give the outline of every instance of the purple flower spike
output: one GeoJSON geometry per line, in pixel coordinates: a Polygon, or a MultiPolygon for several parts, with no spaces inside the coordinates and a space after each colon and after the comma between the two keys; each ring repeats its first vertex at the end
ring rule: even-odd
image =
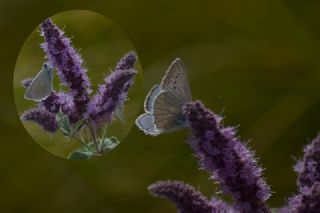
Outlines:
{"type": "Polygon", "coordinates": [[[196,154],[200,162],[202,168],[212,174],[212,178],[220,183],[222,190],[225,194],[229,194],[233,196],[235,202],[234,209],[242,213],[255,212],[260,213],[271,212],[266,202],[270,195],[270,190],[262,176],[262,169],[258,167],[253,154],[236,136],[234,128],[228,127],[224,127],[221,122],[222,119],[211,111],[205,108],[201,102],[197,101],[185,104],[183,110],[192,131],[192,135],[189,141],[189,143],[196,154]]]}
{"type": "Polygon", "coordinates": [[[213,206],[215,210],[215,211],[211,212],[214,213],[239,213],[235,211],[234,211],[232,207],[230,205],[223,201],[214,197],[215,198],[212,198],[210,202],[211,206],[213,206]]]}
{"type": "Polygon", "coordinates": [[[300,188],[305,187],[310,187],[316,182],[320,182],[320,135],[319,135],[310,143],[312,144],[307,145],[304,150],[304,155],[303,159],[296,164],[295,169],[295,170],[298,174],[298,178],[297,183],[300,188]]]}
{"type": "Polygon", "coordinates": [[[58,28],[52,21],[51,19],[46,19],[41,25],[41,34],[44,38],[45,42],[41,45],[45,52],[50,62],[53,66],[57,68],[58,74],[62,83],[70,88],[70,93],[72,94],[75,107],[78,118],[80,119],[85,111],[89,100],[88,91],[90,91],[90,82],[86,73],[87,72],[83,65],[82,60],[80,56],[72,46],[70,40],[65,36],[63,31],[58,28]]]}
{"type": "Polygon", "coordinates": [[[73,97],[63,92],[58,92],[52,91],[50,95],[44,100],[41,103],[40,101],[40,106],[45,108],[48,111],[55,114],[61,109],[63,113],[67,115],[68,116],[71,123],[73,123],[77,122],[78,117],[76,116],[75,115],[74,110],[74,106],[73,97]]]}
{"type": "Polygon", "coordinates": [[[38,108],[34,108],[23,113],[22,117],[21,115],[21,120],[24,121],[31,121],[36,123],[40,126],[45,130],[49,132],[53,133],[57,131],[58,127],[55,115],[53,113],[49,112],[44,109],[38,108]]]}
{"type": "Polygon", "coordinates": [[[127,53],[119,62],[116,67],[116,70],[122,70],[133,69],[135,64],[137,60],[137,56],[135,52],[131,51],[127,53]]]}
{"type": "Polygon", "coordinates": [[[277,213],[290,213],[290,211],[289,207],[285,206],[285,207],[280,208],[275,211],[277,213]]]}
{"type": "Polygon", "coordinates": [[[129,87],[133,84],[133,79],[137,72],[132,69],[128,70],[119,70],[112,72],[105,80],[105,82],[102,86],[101,84],[98,92],[91,100],[88,106],[88,110],[86,116],[91,124],[95,126],[99,126],[104,124],[110,122],[113,116],[114,111],[123,104],[127,97],[129,87]]]}
{"type": "Polygon", "coordinates": [[[22,79],[21,84],[24,88],[28,88],[31,84],[33,80],[33,78],[27,78],[23,80],[22,79]]]}
{"type": "Polygon", "coordinates": [[[320,182],[315,182],[311,188],[307,188],[301,189],[301,193],[300,194],[293,197],[289,200],[289,205],[290,213],[319,213],[320,209],[320,182]]]}
{"type": "Polygon", "coordinates": [[[178,212],[183,213],[226,213],[226,211],[215,206],[210,203],[201,193],[197,191],[191,186],[181,182],[175,181],[161,181],[156,183],[149,186],[148,188],[151,194],[158,197],[166,198],[174,202],[177,206],[178,212]]]}

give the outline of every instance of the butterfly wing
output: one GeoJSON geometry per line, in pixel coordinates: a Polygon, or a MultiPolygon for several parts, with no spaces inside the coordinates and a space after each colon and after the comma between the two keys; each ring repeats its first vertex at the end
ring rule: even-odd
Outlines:
{"type": "Polygon", "coordinates": [[[183,114],[182,113],[182,108],[184,104],[180,99],[170,92],[166,91],[162,91],[156,98],[154,104],[154,112],[153,110],[154,121],[155,127],[161,132],[171,132],[177,130],[186,126],[186,122],[183,114]]]}
{"type": "Polygon", "coordinates": [[[161,91],[161,86],[157,84],[155,86],[151,88],[148,94],[145,99],[144,104],[144,110],[147,112],[153,112],[153,108],[156,97],[158,96],[161,91]]]}
{"type": "Polygon", "coordinates": [[[160,134],[160,132],[156,127],[154,122],[154,118],[152,114],[150,113],[144,113],[137,118],[135,122],[136,124],[139,128],[141,130],[146,134],[150,135],[155,136],[159,134],[160,134]]]}
{"type": "Polygon", "coordinates": [[[175,59],[169,67],[160,85],[156,85],[151,89],[146,97],[144,104],[145,113],[139,116],[136,120],[136,125],[146,134],[155,136],[162,133],[167,133],[178,130],[186,126],[186,121],[184,116],[182,113],[182,108],[185,103],[192,100],[191,94],[186,71],[181,59],[175,59]]]}
{"type": "Polygon", "coordinates": [[[24,97],[26,99],[37,101],[40,101],[44,99],[49,96],[52,90],[52,83],[53,79],[52,68],[45,64],[41,70],[32,81],[28,88],[26,90],[24,97]]]}
{"type": "Polygon", "coordinates": [[[161,85],[162,89],[169,92],[173,93],[176,97],[180,99],[184,102],[188,102],[192,100],[190,88],[189,84],[186,70],[184,65],[181,59],[177,57],[171,64],[162,80],[161,85]]]}

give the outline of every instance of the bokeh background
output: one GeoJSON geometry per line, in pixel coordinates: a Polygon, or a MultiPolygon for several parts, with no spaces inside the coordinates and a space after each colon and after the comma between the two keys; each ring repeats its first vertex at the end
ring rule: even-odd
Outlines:
{"type": "MultiPolygon", "coordinates": [[[[103,84],[106,77],[114,70],[116,65],[123,56],[130,51],[136,52],[134,45],[131,40],[120,27],[108,18],[97,13],[85,10],[69,10],[50,17],[57,26],[64,31],[66,36],[71,39],[73,45],[84,60],[83,66],[88,70],[87,74],[92,85],[92,91],[90,95],[92,98],[96,93],[99,85],[103,84]]],[[[24,94],[26,89],[22,87],[21,81],[27,78],[36,76],[43,64],[47,60],[46,55],[39,45],[44,42],[44,38],[40,34],[40,26],[37,26],[24,43],[19,53],[15,67],[14,74],[13,85],[14,97],[17,111],[20,116],[26,111],[37,106],[37,102],[24,99],[24,94]]],[[[129,91],[128,101],[125,102],[124,109],[125,122],[122,122],[118,119],[114,119],[109,126],[107,137],[115,136],[121,141],[128,133],[131,129],[142,105],[143,99],[143,76],[140,61],[135,64],[135,68],[138,72],[135,78],[134,84],[129,91]]],[[[49,152],[63,158],[68,158],[70,153],[81,146],[77,140],[64,137],[61,130],[54,134],[49,134],[36,124],[32,122],[23,122],[24,126],[36,143],[49,152]]],[[[53,87],[55,91],[60,91],[69,92],[68,87],[62,86],[60,79],[54,69],[54,83],[53,87]]]]}
{"type": "Polygon", "coordinates": [[[150,86],[159,81],[169,63],[176,57],[182,57],[188,70],[193,97],[201,100],[210,108],[219,113],[224,109],[225,123],[229,125],[239,125],[239,133],[244,141],[250,140],[249,145],[255,150],[261,164],[265,169],[265,175],[274,192],[269,204],[275,207],[283,204],[286,197],[296,192],[295,175],[292,169],[296,157],[301,156],[301,148],[316,135],[320,128],[320,60],[320,29],[319,16],[320,2],[316,1],[305,2],[294,0],[253,0],[239,1],[235,0],[219,1],[214,0],[200,1],[150,1],[142,0],[102,1],[31,1],[2,0],[0,8],[1,73],[0,96],[1,139],[0,157],[1,211],[8,212],[175,212],[174,206],[167,201],[149,196],[146,186],[158,180],[169,179],[182,180],[191,184],[209,196],[216,191],[216,187],[204,171],[199,171],[197,162],[185,142],[188,132],[184,131],[152,138],[143,134],[134,127],[119,147],[107,155],[93,160],[82,162],[67,161],[49,154],[34,143],[20,122],[15,109],[12,87],[14,66],[19,52],[26,38],[43,19],[60,12],[72,9],[87,9],[107,16],[122,28],[133,42],[139,55],[145,79],[145,94],[150,86]]]}

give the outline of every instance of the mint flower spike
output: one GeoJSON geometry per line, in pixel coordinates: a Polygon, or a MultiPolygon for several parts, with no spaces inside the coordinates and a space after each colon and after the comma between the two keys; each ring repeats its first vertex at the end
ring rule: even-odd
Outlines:
{"type": "Polygon", "coordinates": [[[256,212],[262,213],[271,212],[266,202],[270,195],[270,190],[262,176],[262,169],[258,167],[254,155],[236,136],[234,128],[230,127],[224,127],[221,121],[222,119],[204,106],[200,101],[194,101],[186,104],[183,108],[183,112],[192,131],[192,135],[188,142],[198,158],[202,168],[211,174],[213,179],[219,183],[223,192],[232,196],[234,200],[234,210],[241,213],[256,212]]]}
{"type": "Polygon", "coordinates": [[[166,198],[174,202],[176,205],[179,213],[226,213],[225,209],[221,209],[221,205],[220,203],[216,206],[211,204],[206,197],[204,197],[201,193],[197,191],[191,186],[182,182],[176,181],[160,181],[153,184],[148,187],[148,189],[152,195],[157,197],[166,198]]]}
{"type": "Polygon", "coordinates": [[[31,121],[36,123],[40,126],[46,131],[52,133],[56,132],[58,129],[58,127],[56,119],[55,114],[52,113],[42,108],[35,108],[24,112],[21,117],[20,119],[23,121],[31,121]]]}
{"type": "Polygon", "coordinates": [[[305,187],[310,187],[316,182],[320,182],[320,135],[318,135],[310,144],[305,147],[303,159],[298,162],[295,166],[294,168],[298,175],[297,184],[300,188],[305,187]]]}
{"type": "Polygon", "coordinates": [[[137,56],[135,52],[131,51],[129,52],[122,57],[116,66],[115,70],[122,70],[133,69],[137,60],[137,56]]]}
{"type": "Polygon", "coordinates": [[[320,209],[320,182],[316,182],[311,186],[313,187],[308,188],[300,189],[301,193],[289,199],[289,208],[288,208],[290,213],[318,213],[320,209]]]}
{"type": "Polygon", "coordinates": [[[88,118],[90,124],[94,126],[102,126],[105,124],[110,122],[116,109],[123,104],[127,97],[129,87],[133,84],[133,79],[137,72],[133,70],[118,70],[110,74],[105,80],[105,84],[100,86],[98,93],[93,97],[88,106],[88,109],[86,117],[88,118]]]}
{"type": "Polygon", "coordinates": [[[67,115],[71,123],[71,124],[75,124],[78,120],[78,118],[75,113],[75,109],[74,105],[73,98],[70,94],[67,94],[63,92],[60,92],[52,91],[50,95],[47,98],[40,102],[39,106],[43,107],[48,111],[52,113],[56,114],[59,112],[60,108],[64,114],[67,115]]]}
{"type": "Polygon", "coordinates": [[[304,155],[302,159],[296,164],[294,168],[298,175],[297,182],[299,189],[299,194],[296,195],[290,198],[287,206],[288,212],[293,213],[314,213],[319,212],[320,206],[320,135],[318,135],[313,141],[304,148],[304,155]]]}
{"type": "Polygon", "coordinates": [[[52,21],[50,18],[41,23],[41,34],[44,38],[45,42],[41,46],[46,54],[49,61],[56,69],[62,83],[66,86],[68,86],[73,97],[74,107],[75,105],[77,119],[80,120],[83,114],[86,110],[87,104],[89,101],[89,97],[88,93],[91,87],[91,84],[86,73],[87,71],[83,66],[83,61],[81,57],[74,48],[71,44],[70,39],[65,36],[63,31],[58,28],[52,21]]]}
{"type": "Polygon", "coordinates": [[[135,75],[138,72],[134,70],[134,64],[136,60],[136,55],[132,52],[131,52],[122,58],[117,66],[118,68],[108,76],[105,79],[104,84],[100,85],[97,93],[91,100],[88,105],[87,112],[85,116],[89,121],[90,124],[94,126],[102,126],[111,121],[113,117],[114,113],[118,108],[122,106],[127,98],[129,89],[133,84],[135,75]],[[127,69],[122,69],[123,68],[129,68],[127,69]]]}

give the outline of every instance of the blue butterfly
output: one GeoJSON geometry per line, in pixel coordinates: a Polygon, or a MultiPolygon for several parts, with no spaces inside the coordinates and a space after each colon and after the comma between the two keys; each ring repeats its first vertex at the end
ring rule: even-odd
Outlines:
{"type": "Polygon", "coordinates": [[[136,120],[136,125],[146,134],[154,136],[158,135],[162,133],[167,133],[178,130],[186,126],[186,121],[184,116],[182,112],[182,107],[188,102],[192,101],[192,98],[186,70],[184,65],[181,59],[177,58],[172,62],[167,71],[160,84],[155,85],[149,92],[144,102],[144,107],[145,113],[139,116],[136,120]]]}
{"type": "Polygon", "coordinates": [[[46,99],[50,94],[52,90],[53,80],[53,69],[49,64],[45,63],[44,63],[41,70],[39,72],[34,78],[31,83],[27,88],[24,97],[26,99],[36,101],[40,101],[46,99]]]}

